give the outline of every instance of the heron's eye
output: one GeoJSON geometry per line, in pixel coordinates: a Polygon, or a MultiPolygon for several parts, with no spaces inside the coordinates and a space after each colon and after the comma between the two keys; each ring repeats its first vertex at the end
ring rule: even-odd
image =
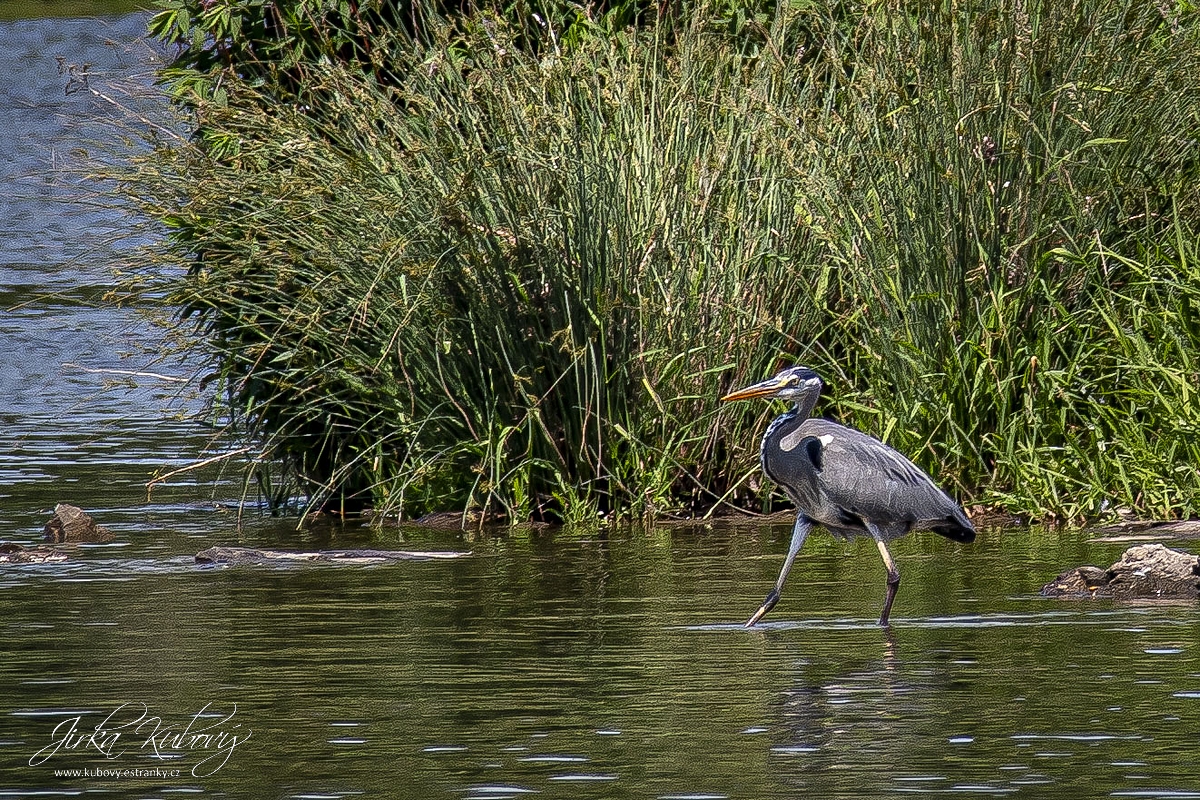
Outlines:
{"type": "Polygon", "coordinates": [[[798,387],[800,384],[800,379],[796,376],[791,376],[788,381],[788,385],[792,387],[798,387]]]}

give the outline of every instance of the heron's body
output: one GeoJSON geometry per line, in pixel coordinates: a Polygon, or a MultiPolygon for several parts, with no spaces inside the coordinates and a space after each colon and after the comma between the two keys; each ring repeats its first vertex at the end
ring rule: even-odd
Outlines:
{"type": "Polygon", "coordinates": [[[770,479],[784,489],[800,513],[841,539],[872,535],[865,522],[873,523],[886,542],[916,530],[933,530],[959,542],[973,541],[974,530],[958,504],[948,497],[930,478],[899,452],[868,435],[822,418],[800,418],[794,410],[775,419],[764,436],[760,452],[763,470],[770,479]]]}
{"type": "Polygon", "coordinates": [[[821,380],[808,368],[792,367],[767,380],[728,395],[723,400],[776,397],[793,402],[793,409],[775,419],[765,432],[760,451],[763,472],[786,492],[798,510],[788,555],[774,589],[747,625],[751,626],[775,605],[794,559],[813,524],[819,524],[839,538],[870,536],[876,541],[888,571],[888,593],[879,624],[887,624],[900,577],[885,543],[915,530],[930,530],[962,543],[974,541],[975,530],[960,506],[905,456],[873,437],[827,420],[809,417],[821,390],[821,380]]]}

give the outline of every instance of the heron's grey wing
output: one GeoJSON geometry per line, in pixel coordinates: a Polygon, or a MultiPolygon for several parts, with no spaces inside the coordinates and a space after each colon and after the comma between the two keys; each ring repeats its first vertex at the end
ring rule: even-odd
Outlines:
{"type": "Polygon", "coordinates": [[[958,541],[968,542],[974,539],[974,530],[959,505],[937,486],[932,479],[898,451],[863,433],[826,420],[807,420],[792,436],[802,436],[797,445],[818,470],[817,479],[827,499],[850,516],[870,520],[891,536],[901,535],[914,528],[928,528],[958,541]]]}

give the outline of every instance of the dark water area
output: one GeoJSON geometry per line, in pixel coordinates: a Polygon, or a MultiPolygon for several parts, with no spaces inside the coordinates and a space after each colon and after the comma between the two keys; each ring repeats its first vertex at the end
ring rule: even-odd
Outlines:
{"type": "Polygon", "coordinates": [[[0,23],[0,170],[0,540],[34,544],[55,502],[83,505],[116,534],[108,544],[68,546],[66,563],[0,567],[0,798],[83,796],[164,797],[739,798],[953,796],[1200,798],[1200,609],[1193,603],[1058,602],[1038,597],[1037,588],[1067,566],[1111,563],[1125,547],[1078,530],[988,529],[965,548],[929,535],[899,540],[892,549],[904,577],[889,632],[874,625],[884,593],[884,568],[870,542],[840,543],[818,533],[805,545],[781,603],[755,631],[741,628],[776,577],[791,531],[787,521],[475,534],[410,527],[296,526],[229,510],[241,491],[237,483],[181,478],[147,496],[146,480],[204,454],[211,433],[181,416],[178,384],[120,371],[184,375],[195,365],[147,362],[159,333],[135,313],[103,302],[127,243],[112,238],[124,222],[98,208],[65,203],[82,188],[55,171],[115,111],[89,91],[68,93],[56,62],[92,63],[93,86],[149,85],[149,50],[132,44],[146,22],[141,14],[100,20],[28,20],[0,23]],[[465,552],[463,558],[372,566],[197,566],[193,554],[216,543],[269,547],[422,549],[465,552]]]}

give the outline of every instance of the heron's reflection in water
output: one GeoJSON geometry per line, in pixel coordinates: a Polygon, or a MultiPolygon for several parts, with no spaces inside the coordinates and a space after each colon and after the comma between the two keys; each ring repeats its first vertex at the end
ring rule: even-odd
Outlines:
{"type": "Polygon", "coordinates": [[[947,694],[961,693],[966,704],[971,694],[970,682],[956,674],[956,664],[974,662],[973,655],[954,646],[925,650],[927,637],[887,628],[870,637],[855,636],[837,651],[838,659],[826,648],[815,649],[813,657],[796,660],[793,683],[778,695],[775,712],[779,727],[770,749],[778,779],[798,789],[821,789],[822,796],[849,797],[876,796],[970,783],[1002,790],[1008,775],[995,773],[996,760],[992,758],[986,774],[980,774],[959,756],[964,747],[956,742],[972,743],[969,706],[964,706],[962,715],[948,712],[944,702],[947,694]]]}

